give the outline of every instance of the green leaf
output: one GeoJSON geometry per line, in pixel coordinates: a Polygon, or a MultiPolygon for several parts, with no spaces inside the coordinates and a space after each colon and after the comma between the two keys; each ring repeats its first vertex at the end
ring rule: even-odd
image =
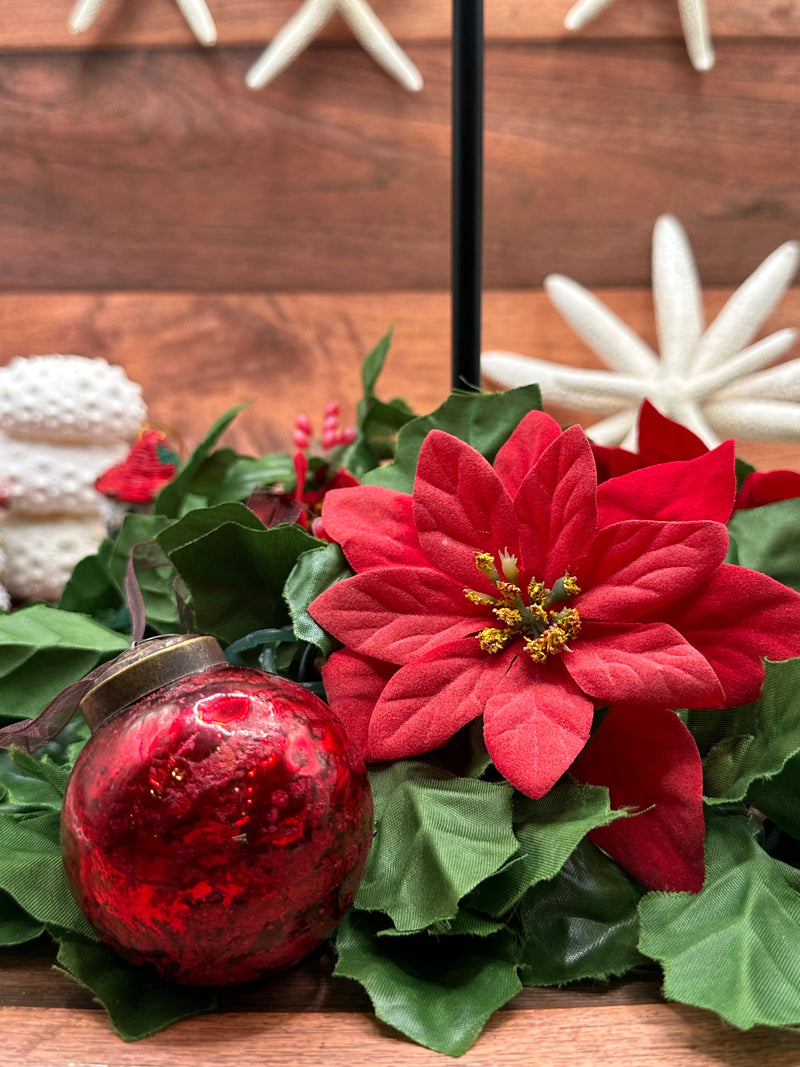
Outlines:
{"type": "Polygon", "coordinates": [[[35,939],[45,932],[45,925],[33,919],[18,905],[10,894],[0,891],[0,945],[5,946],[18,945],[35,939]]]}
{"type": "Polygon", "coordinates": [[[273,453],[257,458],[242,456],[237,456],[227,469],[224,477],[212,491],[210,486],[207,494],[209,506],[229,501],[245,501],[255,489],[280,484],[288,493],[294,489],[296,481],[296,474],[291,456],[287,453],[273,453]]]}
{"type": "Polygon", "coordinates": [[[86,616],[64,611],[40,603],[0,617],[0,676],[2,700],[0,715],[11,719],[34,718],[66,687],[87,674],[96,666],[123,651],[129,644],[126,638],[105,628],[86,616]]]}
{"type": "Polygon", "coordinates": [[[75,902],[64,871],[60,843],[60,811],[44,811],[31,815],[19,815],[0,813],[0,888],[11,895],[20,907],[35,920],[43,924],[56,936],[65,931],[81,937],[96,940],[96,935],[75,902]]]}
{"type": "Polygon", "coordinates": [[[339,545],[334,543],[327,543],[308,550],[301,555],[288,576],[283,593],[296,635],[300,639],[317,646],[326,654],[339,645],[309,614],[308,608],[315,598],[335,582],[351,576],[353,572],[349,566],[339,545]]]}
{"type": "Polygon", "coordinates": [[[375,394],[375,387],[389,351],[392,333],[390,329],[366,358],[362,366],[362,379],[364,394],[358,404],[356,424],[357,434],[355,441],[336,454],[336,461],[359,478],[377,466],[381,460],[393,458],[397,431],[414,417],[414,413],[404,401],[397,398],[387,403],[378,399],[375,394]]]}
{"type": "Polygon", "coordinates": [[[351,910],[339,928],[336,939],[338,960],[334,974],[354,979],[367,990],[378,1018],[426,1047],[453,1056],[462,1055],[474,1043],[490,1015],[518,992],[521,987],[517,974],[514,939],[506,930],[487,937],[432,936],[426,934],[404,937],[380,937],[382,918],[351,910]]]}
{"type": "Polygon", "coordinates": [[[192,454],[176,477],[164,487],[154,502],[155,514],[176,518],[180,515],[185,502],[194,489],[194,480],[206,461],[212,449],[222,435],[246,404],[240,404],[224,414],[214,423],[206,436],[192,454]]]}
{"type": "Polygon", "coordinates": [[[356,908],[387,913],[399,931],[414,932],[456,915],[459,902],[473,888],[505,864],[518,848],[512,829],[512,788],[507,782],[491,783],[472,778],[458,778],[419,762],[403,761],[370,774],[376,803],[376,832],[367,867],[356,897],[356,908]]]}
{"type": "Polygon", "coordinates": [[[370,472],[364,478],[364,483],[380,485],[405,492],[412,492],[419,452],[426,435],[435,428],[445,431],[466,442],[491,461],[524,415],[531,410],[541,408],[541,394],[538,386],[531,385],[497,394],[453,394],[433,413],[410,420],[399,432],[395,462],[370,472]]]}
{"type": "Polygon", "coordinates": [[[373,349],[365,358],[362,365],[361,374],[364,393],[366,398],[374,397],[375,386],[382,371],[391,346],[393,331],[391,327],[373,349]]]}
{"type": "Polygon", "coordinates": [[[61,943],[57,958],[58,967],[94,995],[106,1010],[114,1027],[124,1040],[131,1041],[149,1036],[186,1017],[215,1010],[217,1006],[217,994],[211,990],[181,986],[164,981],[148,968],[134,967],[105,945],[84,943],[66,939],[61,943]]]}
{"type": "Polygon", "coordinates": [[[743,483],[749,474],[753,473],[756,468],[746,461],[737,456],[735,459],[735,465],[737,492],[741,489],[743,483]]]}
{"type": "MultiPolygon", "coordinates": [[[[175,572],[171,564],[163,567],[139,567],[136,571],[136,577],[144,602],[147,625],[160,634],[180,633],[181,627],[173,584],[175,572]]],[[[163,516],[132,513],[126,515],[118,535],[111,545],[106,557],[109,574],[120,593],[124,593],[124,584],[131,550],[139,543],[155,541],[158,535],[172,523],[163,516]]]]}
{"type": "Polygon", "coordinates": [[[624,816],[624,811],[610,809],[608,788],[580,783],[565,775],[547,794],[537,801],[518,793],[515,797],[514,830],[520,846],[519,855],[506,867],[479,887],[470,898],[471,907],[499,918],[510,910],[532,885],[555,876],[576,847],[589,831],[624,816]]]}
{"type": "Polygon", "coordinates": [[[800,956],[794,948],[800,941],[800,895],[797,890],[797,872],[770,857],[756,842],[745,815],[719,815],[709,810],[707,820],[706,855],[707,872],[704,887],[698,894],[653,892],[644,896],[639,906],[641,926],[640,951],[660,962],[664,970],[664,993],[667,998],[713,1010],[733,1025],[744,1030],[756,1025],[791,1026],[800,1024],[800,956]]]}
{"type": "Polygon", "coordinates": [[[89,736],[89,729],[82,717],[78,716],[69,723],[56,738],[49,742],[33,756],[15,749],[0,751],[0,814],[52,811],[60,812],[67,783],[74,762],[89,736]]]}
{"type": "Polygon", "coordinates": [[[779,827],[800,841],[800,753],[791,758],[780,773],[770,779],[755,781],[750,787],[747,794],[747,802],[769,818],[779,827]]]}
{"type": "MultiPolygon", "coordinates": [[[[717,742],[704,757],[704,790],[707,796],[735,801],[744,798],[750,786],[756,779],[771,777],[780,772],[789,759],[800,751],[800,658],[790,660],[765,663],[766,678],[759,699],[753,703],[724,713],[724,725],[728,735],[717,742]]],[[[696,712],[692,717],[692,721],[703,716],[705,712],[696,712]]],[[[723,714],[710,712],[711,716],[723,714]]]]}
{"type": "Polygon", "coordinates": [[[800,499],[794,498],[754,508],[735,511],[728,524],[731,541],[727,559],[731,562],[766,574],[800,592],[800,543],[796,533],[800,525],[800,499]]]}
{"type": "Polygon", "coordinates": [[[2,808],[4,814],[12,810],[36,810],[49,809],[60,812],[71,768],[54,762],[46,757],[36,757],[12,748],[8,751],[0,751],[0,782],[6,791],[2,808]]]}
{"type": "Polygon", "coordinates": [[[157,538],[157,542],[170,558],[189,588],[199,630],[217,637],[227,644],[255,630],[280,627],[289,623],[289,614],[283,599],[284,585],[299,556],[320,542],[297,525],[281,525],[268,530],[244,504],[228,503],[211,508],[195,510],[165,529],[157,538]]]}
{"type": "Polygon", "coordinates": [[[520,976],[523,984],[531,986],[563,985],[572,981],[589,978],[600,980],[623,974],[645,961],[638,950],[639,922],[637,906],[644,890],[614,862],[585,838],[554,877],[538,883],[526,892],[514,915],[520,929],[520,976]]]}
{"type": "MultiPolygon", "coordinates": [[[[114,629],[110,624],[117,619],[123,604],[123,598],[120,591],[113,581],[103,560],[98,553],[84,558],[77,563],[63,590],[58,606],[61,610],[89,615],[97,621],[114,629]]],[[[129,615],[127,631],[130,631],[129,615]]]]}

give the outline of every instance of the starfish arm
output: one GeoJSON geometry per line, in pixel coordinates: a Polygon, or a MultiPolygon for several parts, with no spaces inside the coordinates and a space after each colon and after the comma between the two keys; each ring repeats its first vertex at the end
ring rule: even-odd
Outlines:
{"type": "Polygon", "coordinates": [[[246,75],[246,84],[253,89],[261,88],[270,82],[296,59],[317,35],[332,16],[337,6],[337,0],[307,0],[292,18],[279,32],[246,75]]]}
{"type": "Polygon", "coordinates": [[[710,32],[705,0],[678,0],[679,12],[688,53],[693,66],[697,71],[706,71],[713,67],[715,60],[713,45],[710,32]]]}
{"type": "Polygon", "coordinates": [[[337,6],[342,16],[350,25],[357,40],[372,58],[404,87],[413,92],[421,91],[424,81],[419,71],[403,50],[396,43],[365,0],[338,0],[337,6]]]}
{"type": "Polygon", "coordinates": [[[723,437],[734,437],[755,440],[783,440],[800,441],[800,404],[783,401],[738,399],[733,401],[711,401],[704,406],[705,415],[716,431],[723,437]]]}
{"type": "Polygon", "coordinates": [[[666,372],[681,375],[685,373],[704,330],[703,302],[695,260],[685,230],[674,216],[666,215],[658,219],[654,228],[652,260],[653,295],[662,367],[666,372]]]}
{"type": "MultiPolygon", "coordinates": [[[[592,442],[601,445],[618,445],[625,440],[631,432],[636,433],[636,425],[637,413],[635,408],[628,408],[590,426],[586,432],[592,442]]],[[[630,448],[635,449],[635,440],[630,448]]]]}
{"type": "Polygon", "coordinates": [[[105,0],[78,0],[74,6],[69,17],[68,26],[71,33],[78,34],[86,31],[92,24],[96,18],[105,0]]]}
{"type": "Polygon", "coordinates": [[[592,294],[572,279],[559,275],[550,275],[544,279],[544,286],[552,302],[573,330],[614,370],[644,378],[651,378],[658,374],[659,362],[655,353],[617,316],[592,294]]]}
{"type": "Polygon", "coordinates": [[[758,329],[780,300],[796,273],[800,259],[800,244],[790,240],[773,252],[735,292],[701,339],[693,368],[695,372],[709,370],[721,364],[750,343],[758,329]]]}
{"type": "Polygon", "coordinates": [[[800,359],[795,359],[779,365],[739,379],[718,392],[714,399],[720,401],[747,399],[793,401],[800,401],[800,359]]]}
{"type": "Polygon", "coordinates": [[[647,383],[635,377],[612,374],[605,371],[567,367],[544,360],[513,353],[498,351],[485,353],[482,357],[482,368],[485,374],[498,384],[509,387],[538,382],[548,403],[604,414],[611,414],[638,402],[645,395],[647,383]]]}
{"type": "Polygon", "coordinates": [[[572,31],[580,30],[614,1],[612,0],[578,0],[566,15],[564,22],[565,28],[572,31]]]}
{"type": "MultiPolygon", "coordinates": [[[[798,332],[793,329],[785,329],[777,332],[748,347],[729,360],[723,365],[698,376],[690,383],[688,391],[695,397],[709,396],[734,383],[739,379],[773,363],[794,345],[798,332]]],[[[775,399],[786,399],[782,396],[775,399]]]]}
{"type": "Polygon", "coordinates": [[[175,0],[178,6],[198,41],[205,47],[213,46],[217,40],[217,34],[216,27],[210,12],[204,0],[175,0]]]}

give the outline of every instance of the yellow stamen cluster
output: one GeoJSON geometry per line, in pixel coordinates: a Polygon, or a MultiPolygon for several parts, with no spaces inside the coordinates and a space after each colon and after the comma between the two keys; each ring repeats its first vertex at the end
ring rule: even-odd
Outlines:
{"type": "Polygon", "coordinates": [[[581,621],[577,610],[568,608],[561,611],[544,633],[535,638],[526,637],[524,644],[525,649],[538,664],[546,661],[548,655],[556,655],[564,651],[569,651],[568,641],[577,635],[580,629],[581,621]]]}
{"type": "Polygon", "coordinates": [[[493,554],[477,552],[475,560],[477,569],[489,578],[497,588],[497,597],[470,589],[463,590],[467,599],[476,605],[491,607],[492,613],[502,627],[486,627],[476,635],[483,652],[492,653],[502,651],[518,636],[524,638],[523,647],[535,662],[542,663],[550,656],[569,650],[568,642],[578,634],[582,624],[577,609],[557,606],[567,599],[580,594],[580,589],[574,576],[567,574],[556,582],[552,590],[547,588],[544,583],[532,580],[526,589],[528,604],[524,600],[518,583],[517,559],[506,551],[500,553],[501,568],[499,573],[493,554]]]}

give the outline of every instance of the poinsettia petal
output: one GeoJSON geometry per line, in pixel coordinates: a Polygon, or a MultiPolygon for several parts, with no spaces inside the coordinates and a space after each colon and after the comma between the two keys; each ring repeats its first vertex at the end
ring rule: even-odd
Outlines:
{"type": "Polygon", "coordinates": [[[727,530],[722,524],[711,522],[665,522],[630,520],[602,528],[594,539],[589,552],[577,571],[578,584],[585,591],[576,605],[582,617],[609,622],[632,622],[659,606],[676,600],[704,581],[723,562],[728,546],[727,530]]]}
{"type": "Polygon", "coordinates": [[[728,440],[712,451],[690,460],[656,464],[604,482],[597,489],[598,521],[601,526],[633,518],[684,521],[703,519],[726,523],[732,511],[736,489],[734,444],[728,440]]]}
{"type": "Polygon", "coordinates": [[[508,494],[513,499],[526,476],[547,447],[562,433],[561,428],[555,419],[541,411],[535,410],[526,414],[496,455],[493,466],[508,494]]]}
{"type": "Polygon", "coordinates": [[[649,400],[645,400],[640,410],[638,428],[638,445],[639,455],[643,465],[650,465],[658,463],[692,459],[708,453],[709,449],[701,439],[684,425],[663,415],[649,400]]]}
{"type": "Polygon", "coordinates": [[[407,565],[412,566],[427,565],[427,560],[421,550],[413,517],[411,495],[376,486],[358,486],[350,488],[328,491],[324,499],[322,515],[323,525],[327,536],[340,544],[349,563],[358,572],[382,566],[407,565]]]}
{"type": "Polygon", "coordinates": [[[601,483],[613,477],[618,477],[629,473],[640,468],[645,465],[638,454],[633,453],[621,447],[605,446],[592,443],[591,447],[597,470],[597,481],[601,483]]]}
{"type": "Polygon", "coordinates": [[[590,447],[583,430],[576,425],[558,436],[547,448],[521,485],[514,502],[518,518],[523,527],[520,534],[523,569],[550,586],[572,568],[579,557],[584,555],[596,529],[596,470],[590,447]]]}
{"type": "MultiPolygon", "coordinates": [[[[662,616],[686,637],[710,663],[724,687],[724,706],[737,706],[757,699],[764,679],[763,658],[782,660],[800,655],[800,594],[761,573],[730,564],[723,564],[701,589],[670,606],[662,616]]],[[[694,706],[690,704],[670,702],[675,706],[694,706]]]]}
{"type": "Polygon", "coordinates": [[[335,714],[343,723],[350,741],[361,753],[364,758],[369,758],[367,741],[369,724],[375,705],[388,681],[398,669],[395,665],[358,655],[346,649],[332,653],[322,670],[322,677],[328,703],[335,714]]]}
{"type": "Polygon", "coordinates": [[[331,634],[353,651],[400,665],[404,664],[435,647],[482,629],[487,609],[468,602],[460,585],[431,568],[411,567],[387,568],[368,571],[336,583],[323,592],[309,607],[312,617],[331,634]]]}
{"type": "Polygon", "coordinates": [[[784,500],[800,497],[800,472],[789,470],[778,469],[769,471],[753,471],[744,479],[736,499],[736,510],[749,509],[784,500]]]}
{"type": "Polygon", "coordinates": [[[640,812],[590,832],[590,838],[648,889],[660,891],[697,892],[702,888],[705,873],[703,844],[705,831],[702,790],[703,779],[701,758],[693,737],[674,711],[659,707],[613,706],[570,770],[580,781],[609,787],[612,808],[638,808],[640,812]]]}
{"type": "Polygon", "coordinates": [[[565,772],[588,738],[594,710],[593,702],[583,695],[557,660],[544,665],[535,664],[528,655],[519,655],[493,689],[485,704],[484,737],[487,749],[497,770],[520,791],[534,798],[543,796],[565,772]]]}
{"type": "Polygon", "coordinates": [[[456,578],[464,586],[494,592],[494,587],[475,566],[477,552],[488,552],[495,556],[506,549],[514,553],[517,534],[517,524],[513,505],[498,476],[485,458],[458,438],[438,430],[432,430],[425,439],[419,457],[414,488],[414,516],[422,550],[434,566],[456,578]]]}
{"type": "Polygon", "coordinates": [[[672,627],[661,623],[610,625],[586,623],[572,643],[572,651],[563,653],[563,663],[581,690],[599,703],[626,703],[697,708],[719,706],[724,694],[720,682],[708,661],[672,627]]]}
{"type": "Polygon", "coordinates": [[[506,669],[502,658],[493,657],[482,651],[477,641],[473,639],[452,642],[416,659],[399,670],[387,684],[375,708],[369,725],[368,746],[372,759],[404,758],[430,751],[440,746],[465,725],[483,712],[485,693],[494,676],[506,669]]]}

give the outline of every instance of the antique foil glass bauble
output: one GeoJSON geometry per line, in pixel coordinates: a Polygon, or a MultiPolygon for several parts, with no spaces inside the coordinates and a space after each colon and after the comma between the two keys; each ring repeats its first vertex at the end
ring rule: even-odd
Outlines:
{"type": "Polygon", "coordinates": [[[81,706],[94,732],[74,767],[63,807],[62,838],[66,872],[79,904],[102,939],[136,964],[151,964],[167,979],[194,985],[225,985],[243,982],[296,963],[326,939],[349,907],[365,865],[372,834],[372,803],[364,764],[347,739],[344,729],[323,702],[296,683],[255,670],[228,666],[215,640],[201,637],[166,637],[144,642],[121,657],[84,699],[81,706]]]}

